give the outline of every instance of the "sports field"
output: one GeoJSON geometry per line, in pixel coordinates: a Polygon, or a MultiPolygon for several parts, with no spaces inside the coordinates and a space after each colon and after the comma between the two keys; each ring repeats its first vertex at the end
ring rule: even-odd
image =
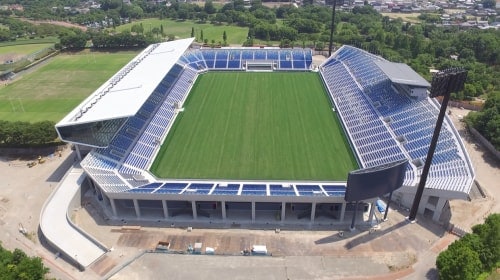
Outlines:
{"type": "MultiPolygon", "coordinates": [[[[36,44],[16,45],[0,46],[0,56],[11,55],[17,55],[21,56],[28,55],[46,48],[54,46],[54,44],[48,43],[44,43],[42,44],[36,44]]],[[[1,64],[4,61],[0,61],[1,64]]]]}
{"type": "Polygon", "coordinates": [[[257,73],[235,72],[209,72],[199,77],[184,105],[185,109],[177,119],[152,166],[151,171],[159,177],[168,178],[215,179],[310,180],[346,180],[348,172],[358,168],[338,120],[332,109],[318,73],[257,73]]]}
{"type": "Polygon", "coordinates": [[[223,40],[223,32],[226,31],[227,39],[227,44],[237,44],[241,45],[246,39],[248,35],[248,27],[241,27],[233,25],[216,25],[208,23],[199,23],[187,20],[185,21],[179,21],[167,19],[160,19],[152,18],[148,19],[144,19],[116,27],[116,30],[120,32],[126,31],[130,31],[132,26],[137,24],[138,25],[142,24],[145,33],[155,28],[159,28],[163,26],[165,35],[172,34],[179,38],[189,38],[193,27],[195,30],[195,36],[199,41],[201,34],[201,30],[203,30],[203,35],[204,39],[208,39],[209,44],[213,40],[217,43],[223,40]]]}
{"type": "Polygon", "coordinates": [[[11,121],[28,121],[32,122],[46,120],[57,122],[75,107],[135,56],[138,52],[119,52],[113,53],[81,52],[74,54],[64,54],[58,55],[38,67],[30,69],[26,73],[22,73],[18,79],[6,85],[0,87],[0,119],[11,121]]]}

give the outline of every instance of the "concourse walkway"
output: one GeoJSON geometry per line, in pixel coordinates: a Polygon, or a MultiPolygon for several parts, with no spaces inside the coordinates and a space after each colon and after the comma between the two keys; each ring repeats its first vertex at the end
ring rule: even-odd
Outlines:
{"type": "Polygon", "coordinates": [[[108,251],[104,246],[71,223],[68,216],[68,210],[74,197],[81,191],[81,185],[86,176],[82,168],[72,167],[45,203],[40,215],[40,228],[48,242],[62,254],[74,262],[83,270],[102,256],[108,251]]]}

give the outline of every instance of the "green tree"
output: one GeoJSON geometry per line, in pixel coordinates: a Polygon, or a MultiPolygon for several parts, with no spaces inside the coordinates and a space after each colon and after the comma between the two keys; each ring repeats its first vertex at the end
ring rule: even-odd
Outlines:
{"type": "Polygon", "coordinates": [[[234,10],[239,11],[245,11],[244,2],[243,0],[235,0],[233,1],[234,3],[234,10]]]}
{"type": "Polygon", "coordinates": [[[324,49],[324,42],[320,41],[316,43],[316,45],[315,49],[319,51],[324,49]]]}
{"type": "MultiPolygon", "coordinates": [[[[487,271],[491,270],[496,265],[500,262],[500,214],[496,213],[489,216],[487,218],[483,224],[475,225],[472,229],[473,233],[477,235],[480,239],[484,245],[481,249],[480,253],[480,257],[484,266],[487,271]]],[[[500,117],[496,119],[500,121],[500,117]]]]}
{"type": "Polygon", "coordinates": [[[145,33],[144,32],[144,29],[141,23],[139,26],[138,24],[134,24],[134,26],[133,24],[130,31],[134,33],[141,34],[145,33]]]}
{"type": "Polygon", "coordinates": [[[192,27],[191,32],[191,36],[192,38],[195,37],[195,32],[194,27],[192,27]]]}
{"type": "Polygon", "coordinates": [[[456,241],[450,245],[447,250],[440,253],[435,262],[439,272],[439,278],[443,280],[475,280],[482,270],[482,265],[478,254],[469,247],[464,242],[456,241]]]}
{"type": "Polygon", "coordinates": [[[197,18],[201,23],[205,22],[208,18],[209,17],[208,13],[207,13],[204,11],[197,13],[196,18],[197,16],[197,18]]]}
{"type": "Polygon", "coordinates": [[[467,121],[482,135],[492,143],[497,150],[500,150],[500,91],[490,93],[488,98],[483,108],[480,112],[470,112],[466,118],[467,121]]]}
{"type": "Polygon", "coordinates": [[[101,9],[105,11],[112,9],[116,9],[120,7],[122,3],[122,1],[118,0],[102,0],[100,1],[101,7],[101,9]]]}
{"type": "Polygon", "coordinates": [[[207,2],[206,0],[204,7],[204,11],[208,14],[213,14],[217,12],[216,8],[214,6],[212,1],[208,0],[207,2]]]}
{"type": "Polygon", "coordinates": [[[49,269],[43,265],[41,258],[37,257],[31,257],[27,256],[24,252],[19,249],[16,249],[12,252],[9,251],[0,246],[0,274],[2,279],[11,280],[26,279],[45,279],[46,274],[49,272],[49,269]]]}
{"type": "Polygon", "coordinates": [[[439,279],[477,279],[478,275],[483,272],[490,273],[493,269],[497,268],[500,263],[500,214],[496,213],[488,216],[484,223],[479,225],[475,225],[472,229],[472,233],[466,235],[462,238],[454,242],[444,251],[439,254],[436,261],[436,265],[439,271],[439,279]]]}
{"type": "Polygon", "coordinates": [[[85,33],[79,32],[78,33],[70,34],[65,35],[61,36],[60,41],[62,48],[73,49],[81,49],[85,47],[87,42],[87,36],[85,33]]]}
{"type": "Polygon", "coordinates": [[[225,29],[223,32],[223,36],[222,37],[224,42],[227,42],[227,35],[225,29]]]}
{"type": "Polygon", "coordinates": [[[157,38],[160,33],[160,28],[156,27],[153,27],[151,31],[152,35],[153,33],[157,38]]]}

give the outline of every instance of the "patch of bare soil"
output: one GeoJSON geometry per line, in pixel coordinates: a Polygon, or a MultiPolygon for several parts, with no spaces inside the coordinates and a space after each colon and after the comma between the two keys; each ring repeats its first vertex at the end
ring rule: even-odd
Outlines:
{"type": "Polygon", "coordinates": [[[20,19],[22,20],[36,25],[43,24],[51,24],[60,26],[77,28],[82,30],[85,31],[87,30],[87,27],[75,24],[68,22],[61,21],[43,20],[31,20],[23,18],[20,19]]]}

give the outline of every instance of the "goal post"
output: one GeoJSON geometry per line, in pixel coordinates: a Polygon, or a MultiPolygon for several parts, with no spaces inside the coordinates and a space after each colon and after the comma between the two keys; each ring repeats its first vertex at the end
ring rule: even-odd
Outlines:
{"type": "Polygon", "coordinates": [[[246,64],[246,71],[261,71],[268,72],[276,70],[277,63],[274,62],[276,61],[270,60],[247,60],[245,64],[246,64]]]}

